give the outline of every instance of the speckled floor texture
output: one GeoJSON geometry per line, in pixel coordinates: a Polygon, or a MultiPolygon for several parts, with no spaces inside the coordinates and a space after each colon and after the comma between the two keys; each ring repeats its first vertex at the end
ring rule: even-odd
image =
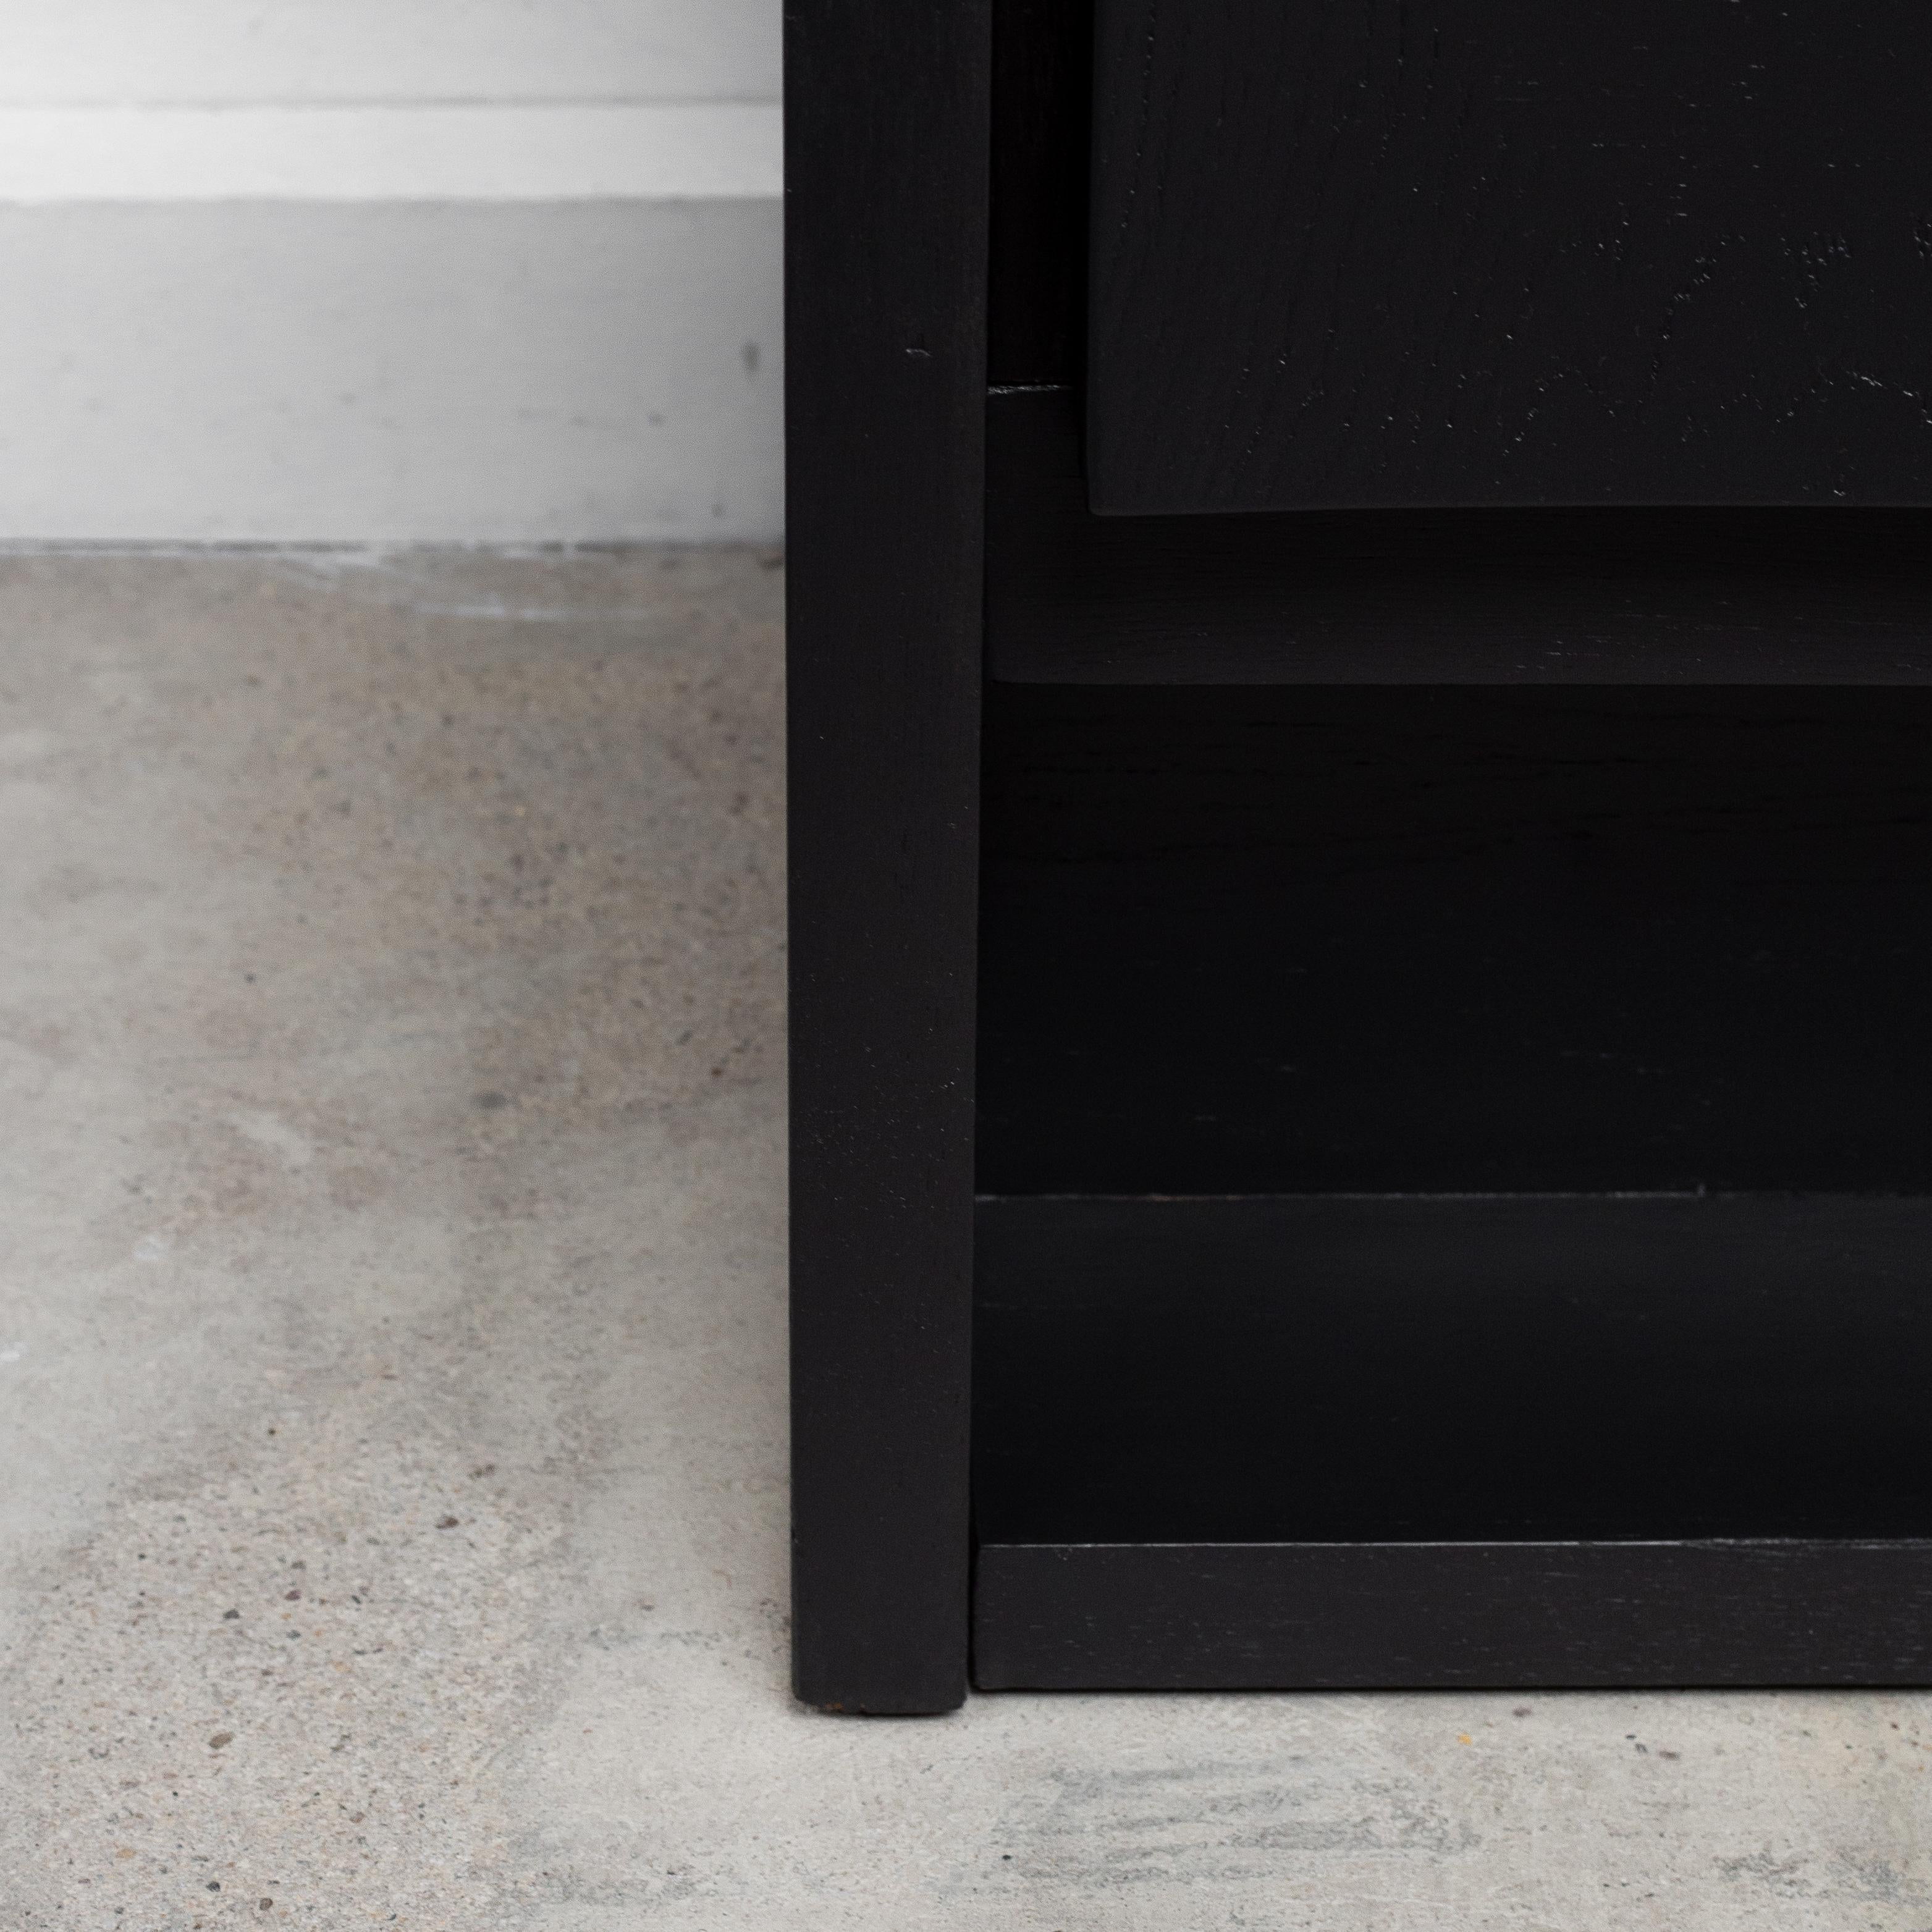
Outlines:
{"type": "Polygon", "coordinates": [[[1117,1932],[1725,1928],[1932,1929],[1932,1696],[1864,1694],[983,1697],[949,1720],[874,1722],[805,1713],[786,1694],[780,601],[777,558],[725,551],[0,556],[0,1929],[321,1928],[1117,1932]]]}

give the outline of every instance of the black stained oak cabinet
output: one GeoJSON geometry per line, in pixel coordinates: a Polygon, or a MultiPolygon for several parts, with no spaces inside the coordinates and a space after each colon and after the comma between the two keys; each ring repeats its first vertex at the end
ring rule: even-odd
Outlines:
{"type": "Polygon", "coordinates": [[[1932,14],[1911,0],[788,0],[794,1642],[798,1695],[849,1712],[938,1712],[982,1688],[1932,1684],[1932,126],[1922,106],[1932,14]]]}

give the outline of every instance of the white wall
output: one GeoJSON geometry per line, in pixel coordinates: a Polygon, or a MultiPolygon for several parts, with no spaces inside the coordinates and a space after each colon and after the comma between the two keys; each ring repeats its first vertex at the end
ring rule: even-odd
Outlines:
{"type": "Polygon", "coordinates": [[[782,528],[778,4],[764,0],[0,0],[0,541],[584,541],[777,536],[782,528]]]}
{"type": "Polygon", "coordinates": [[[5,0],[0,5],[0,100],[10,103],[381,100],[777,100],[780,82],[780,11],[769,0],[5,0]]]}

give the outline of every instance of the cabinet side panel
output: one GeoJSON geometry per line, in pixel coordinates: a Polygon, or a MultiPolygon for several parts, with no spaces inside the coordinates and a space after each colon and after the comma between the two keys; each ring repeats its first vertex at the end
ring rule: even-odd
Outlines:
{"type": "Polygon", "coordinates": [[[965,1690],[969,1530],[967,1528],[979,656],[980,644],[990,22],[986,0],[922,8],[871,0],[794,0],[787,11],[794,1679],[800,1698],[818,1706],[890,1713],[951,1708],[965,1690]]]}

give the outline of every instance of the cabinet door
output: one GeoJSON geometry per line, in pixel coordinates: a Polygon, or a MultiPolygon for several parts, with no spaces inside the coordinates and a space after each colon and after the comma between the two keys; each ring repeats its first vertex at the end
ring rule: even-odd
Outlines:
{"type": "Polygon", "coordinates": [[[1907,0],[1099,0],[1092,233],[1088,465],[1093,508],[1119,514],[1466,505],[1932,504],[1932,8],[1907,0]]]}

